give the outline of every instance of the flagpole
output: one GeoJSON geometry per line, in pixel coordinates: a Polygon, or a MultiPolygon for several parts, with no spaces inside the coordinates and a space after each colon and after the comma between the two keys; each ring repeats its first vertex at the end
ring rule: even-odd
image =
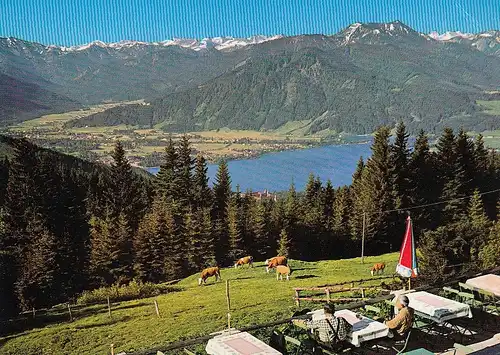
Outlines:
{"type": "Polygon", "coordinates": [[[366,216],[366,212],[363,213],[363,218],[362,235],[362,241],[361,258],[361,262],[364,263],[364,253],[365,235],[365,230],[366,216]]]}

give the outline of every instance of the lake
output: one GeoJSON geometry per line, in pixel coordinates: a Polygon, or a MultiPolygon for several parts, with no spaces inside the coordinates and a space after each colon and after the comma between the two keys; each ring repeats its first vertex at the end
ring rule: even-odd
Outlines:
{"type": "MultiPolygon", "coordinates": [[[[253,159],[235,160],[227,161],[231,177],[233,189],[239,184],[242,191],[249,189],[256,191],[262,191],[266,189],[270,191],[287,191],[292,181],[294,182],[297,190],[303,190],[307,182],[310,172],[320,177],[323,184],[329,178],[334,186],[339,186],[350,184],[360,155],[365,159],[371,155],[370,147],[371,143],[360,144],[332,145],[300,150],[269,153],[253,159]]],[[[216,174],[218,164],[208,164],[208,173],[211,185],[216,174]]],[[[155,175],[160,168],[155,167],[146,169],[155,175]]]]}

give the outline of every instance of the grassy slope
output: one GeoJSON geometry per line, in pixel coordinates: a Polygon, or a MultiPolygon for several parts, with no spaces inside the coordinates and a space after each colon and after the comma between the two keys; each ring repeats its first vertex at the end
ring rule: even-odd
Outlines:
{"type": "MultiPolygon", "coordinates": [[[[206,334],[224,328],[227,320],[226,315],[225,282],[214,284],[213,278],[209,279],[207,285],[202,287],[197,286],[198,275],[193,275],[178,283],[185,290],[157,297],[161,314],[160,320],[156,317],[152,299],[146,299],[121,303],[113,305],[113,319],[108,318],[105,307],[95,306],[76,311],[77,320],[72,323],[59,323],[0,339],[0,354],[102,354],[108,352],[111,343],[115,344],[116,352],[138,350],[161,346],[174,341],[206,334]]],[[[292,287],[315,286],[371,277],[368,270],[373,263],[383,261],[387,263],[387,273],[393,273],[399,254],[393,253],[380,256],[366,258],[365,264],[361,264],[359,258],[345,260],[310,262],[291,261],[291,267],[295,270],[290,281],[276,281],[274,273],[266,274],[262,263],[256,263],[255,269],[222,269],[222,280],[231,280],[230,286],[233,326],[238,327],[263,323],[290,316],[295,308],[292,287]]]]}

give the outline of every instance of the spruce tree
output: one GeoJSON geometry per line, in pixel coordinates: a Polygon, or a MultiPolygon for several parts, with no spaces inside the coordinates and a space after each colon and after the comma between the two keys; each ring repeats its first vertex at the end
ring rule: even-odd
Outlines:
{"type": "Polygon", "coordinates": [[[479,257],[482,268],[491,268],[495,267],[500,266],[500,218],[491,228],[487,241],[481,249],[479,255],[479,257]]]}
{"type": "Polygon", "coordinates": [[[362,187],[362,180],[363,172],[365,168],[363,157],[359,158],[356,169],[353,175],[352,183],[349,191],[352,204],[351,214],[349,220],[349,227],[352,240],[360,240],[362,231],[363,221],[363,215],[365,211],[365,206],[363,202],[362,187]]]}
{"type": "Polygon", "coordinates": [[[212,218],[214,225],[214,231],[216,239],[216,258],[218,263],[223,264],[226,260],[226,256],[229,249],[229,234],[228,230],[227,207],[228,207],[231,194],[231,182],[228,169],[227,164],[223,159],[219,164],[219,167],[217,172],[213,189],[214,200],[212,218]]]}
{"type": "Polygon", "coordinates": [[[270,255],[272,243],[271,243],[268,223],[269,217],[265,206],[263,203],[259,203],[252,209],[253,219],[253,230],[255,243],[252,254],[255,259],[264,260],[273,255],[270,255]]]}
{"type": "Polygon", "coordinates": [[[468,240],[471,246],[471,253],[473,260],[477,260],[479,251],[482,246],[486,243],[487,238],[491,225],[491,221],[487,217],[485,213],[483,203],[478,189],[474,189],[474,194],[469,203],[468,214],[468,218],[470,226],[468,240]]]}
{"type": "Polygon", "coordinates": [[[177,171],[178,179],[177,177],[178,185],[178,194],[181,201],[181,206],[190,206],[193,202],[193,175],[194,161],[191,156],[191,149],[189,139],[185,134],[181,140],[178,147],[178,173],[177,171]]]}
{"type": "Polygon", "coordinates": [[[177,173],[178,169],[178,155],[173,141],[171,137],[170,138],[167,146],[165,149],[165,154],[164,163],[161,165],[157,175],[156,193],[163,198],[169,201],[177,199],[178,195],[177,187],[178,183],[177,179],[178,177],[177,173]]]}
{"type": "Polygon", "coordinates": [[[290,241],[288,237],[286,230],[282,230],[280,234],[277,252],[277,255],[282,256],[284,256],[288,258],[290,254],[290,241]]]}
{"type": "Polygon", "coordinates": [[[395,208],[399,209],[408,207],[409,202],[408,194],[409,192],[409,173],[408,169],[410,154],[408,147],[408,139],[409,135],[406,130],[404,123],[400,122],[396,127],[396,134],[394,142],[390,147],[390,167],[392,190],[393,198],[395,202],[395,208]]]}
{"type": "Polygon", "coordinates": [[[236,199],[235,197],[231,199],[227,208],[228,227],[229,237],[229,245],[228,260],[233,262],[247,254],[244,248],[243,239],[240,224],[240,215],[236,199]]]}
{"type": "Polygon", "coordinates": [[[463,129],[461,129],[458,134],[456,140],[456,150],[457,162],[464,174],[463,188],[463,192],[465,195],[469,195],[472,193],[477,172],[477,168],[475,162],[475,157],[474,144],[463,129]]]}
{"type": "Polygon", "coordinates": [[[204,157],[199,153],[196,158],[195,168],[193,180],[193,199],[195,207],[211,207],[212,203],[212,192],[208,185],[207,165],[204,157]]]}
{"type": "Polygon", "coordinates": [[[385,250],[394,249],[399,247],[400,234],[391,229],[390,215],[381,212],[394,209],[392,194],[389,154],[389,127],[381,127],[376,131],[374,142],[372,146],[372,155],[368,161],[362,177],[362,186],[360,196],[356,197],[361,199],[363,208],[367,212],[366,219],[366,244],[369,252],[381,252],[385,250]]]}
{"type": "Polygon", "coordinates": [[[57,243],[55,237],[46,227],[40,216],[34,216],[34,219],[30,221],[27,227],[27,232],[31,239],[25,253],[21,255],[22,261],[19,276],[16,282],[16,291],[22,309],[27,310],[34,308],[40,308],[53,305],[57,299],[56,286],[56,275],[58,267],[56,259],[57,253],[57,243]]]}
{"type": "MultiPolygon", "coordinates": [[[[411,205],[418,206],[432,203],[438,200],[440,186],[436,183],[435,179],[429,179],[430,176],[435,176],[435,172],[432,155],[429,144],[428,137],[422,129],[417,136],[413,152],[412,152],[409,164],[409,190],[411,205]]],[[[431,214],[439,213],[439,209],[435,207],[431,207],[415,209],[412,213],[412,217],[414,229],[414,235],[418,237],[423,229],[434,229],[437,225],[436,218],[431,218],[431,214]]]]}

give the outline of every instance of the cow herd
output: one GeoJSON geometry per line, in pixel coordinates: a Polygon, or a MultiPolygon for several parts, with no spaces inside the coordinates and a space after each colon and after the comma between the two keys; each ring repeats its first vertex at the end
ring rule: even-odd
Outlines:
{"type": "MultiPolygon", "coordinates": [[[[289,266],[287,258],[283,256],[277,256],[272,258],[265,261],[266,267],[266,272],[269,273],[271,269],[276,269],[276,274],[277,280],[283,280],[284,275],[288,281],[292,272],[289,266]]],[[[198,285],[205,284],[208,277],[214,276],[216,281],[221,280],[220,269],[218,266],[207,268],[202,271],[199,279],[198,280],[198,285]]],[[[233,268],[243,267],[243,265],[248,265],[248,267],[253,267],[253,256],[245,256],[236,261],[233,268]]]]}
{"type": "MultiPolygon", "coordinates": [[[[284,275],[288,281],[292,272],[292,271],[285,256],[277,256],[272,258],[265,261],[266,267],[266,272],[269,273],[271,269],[276,269],[276,280],[283,280],[284,275]]],[[[216,281],[221,280],[220,269],[217,265],[214,267],[207,268],[202,271],[199,279],[198,280],[199,285],[206,283],[206,278],[214,276],[216,281]]],[[[243,267],[243,265],[247,265],[253,268],[253,256],[246,256],[241,258],[234,263],[234,268],[243,267]]],[[[383,273],[385,268],[385,263],[376,263],[371,269],[371,275],[373,276],[376,274],[383,273]]]]}

